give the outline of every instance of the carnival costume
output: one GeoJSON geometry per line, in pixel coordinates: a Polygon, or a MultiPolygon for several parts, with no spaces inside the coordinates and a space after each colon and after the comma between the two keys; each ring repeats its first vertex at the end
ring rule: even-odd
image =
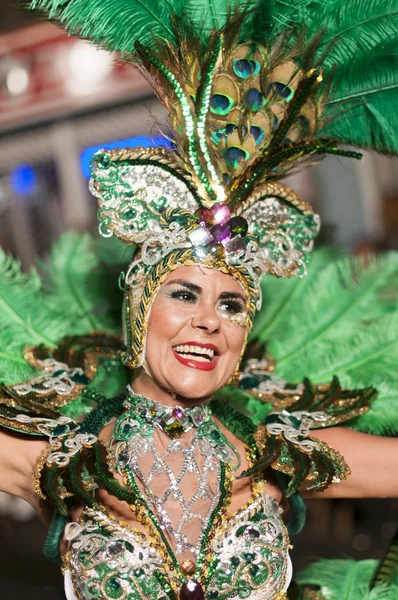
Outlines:
{"type": "MultiPolygon", "coordinates": [[[[131,262],[119,281],[123,291],[123,346],[114,317],[117,293],[104,312],[98,312],[98,284],[108,276],[88,235],[66,235],[52,252],[45,290],[36,274],[22,275],[15,260],[3,257],[2,371],[5,375],[0,406],[0,424],[13,431],[47,437],[50,444],[37,461],[34,483],[38,495],[52,504],[56,512],[44,551],[59,559],[58,542],[63,531],[70,547],[63,561],[68,599],[228,600],[234,598],[285,599],[291,576],[288,533],[278,506],[264,491],[264,472],[272,468],[292,507],[291,533],[303,526],[304,508],[297,489],[322,490],[350,474],[342,455],[310,435],[310,430],[345,423],[358,430],[381,434],[396,434],[397,304],[391,284],[398,272],[398,259],[393,253],[366,265],[322,251],[315,254],[307,276],[309,257],[320,222],[310,205],[278,180],[326,154],[360,158],[359,152],[339,149],[338,143],[397,154],[397,125],[393,109],[397,84],[397,1],[261,2],[235,3],[223,1],[188,2],[105,0],[35,0],[31,7],[42,9],[72,32],[119,52],[144,73],[169,112],[171,148],[100,150],[93,160],[91,190],[98,200],[101,235],[116,237],[131,248],[131,262]],[[128,384],[128,370],[144,365],[149,312],[161,284],[172,270],[198,264],[233,276],[246,292],[246,308],[229,318],[243,327],[253,343],[234,375],[235,384],[218,391],[210,403],[193,407],[167,407],[136,394],[128,384]],[[131,528],[114,517],[97,501],[99,489],[127,502],[141,529],[131,528]],[[252,499],[233,515],[228,513],[233,479],[252,476],[252,499]],[[248,467],[242,470],[242,458],[216,423],[220,423],[246,445],[248,467]],[[108,449],[97,437],[112,417],[117,419],[108,449]],[[72,507],[84,506],[80,523],[66,523],[72,507]],[[187,499],[187,484],[194,490],[187,499]]],[[[329,599],[337,576],[326,569],[301,576],[301,584],[318,584],[329,599]]],[[[392,600],[398,587],[384,572],[374,577],[376,599],[378,580],[389,581],[392,600]]],[[[365,567],[360,576],[369,583],[375,568],[365,567]]]]}

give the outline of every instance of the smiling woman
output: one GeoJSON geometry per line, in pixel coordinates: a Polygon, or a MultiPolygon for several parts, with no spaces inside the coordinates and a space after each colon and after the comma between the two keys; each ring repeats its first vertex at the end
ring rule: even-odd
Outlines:
{"type": "Polygon", "coordinates": [[[140,374],[133,384],[145,396],[145,381],[148,377],[156,381],[162,389],[171,390],[186,399],[207,399],[218,389],[225,385],[232,376],[242,354],[248,325],[246,308],[247,300],[239,282],[228,275],[212,269],[190,266],[177,269],[168,275],[153,304],[148,324],[146,362],[147,377],[140,374]]]}
{"type": "MultiPolygon", "coordinates": [[[[7,378],[0,400],[0,481],[4,490],[29,500],[45,519],[53,511],[45,552],[63,565],[67,600],[286,600],[292,573],[288,529],[282,518],[281,499],[288,498],[292,509],[289,533],[301,529],[305,513],[300,491],[312,496],[323,490],[330,496],[398,496],[398,455],[396,441],[336,427],[347,420],[352,428],[379,433],[397,432],[396,415],[397,306],[387,283],[398,271],[396,255],[366,266],[341,260],[330,273],[323,262],[302,284],[320,222],[310,205],[278,181],[307,158],[327,154],[361,158],[357,152],[339,149],[338,144],[352,144],[395,155],[398,149],[391,131],[398,121],[388,107],[397,84],[395,9],[389,1],[330,0],[322,3],[253,1],[253,7],[229,1],[186,2],[118,0],[34,0],[31,5],[60,20],[66,27],[129,57],[147,76],[169,111],[174,147],[101,150],[94,156],[90,189],[99,202],[100,233],[134,247],[132,259],[118,281],[123,290],[123,335],[108,336],[111,320],[91,298],[99,286],[99,264],[85,236],[67,236],[53,255],[53,287],[41,294],[38,274],[22,275],[13,259],[3,257],[0,288],[5,317],[0,313],[0,360],[7,378]],[[268,343],[272,356],[259,343],[255,360],[243,356],[256,311],[261,311],[255,330],[258,341],[268,343]],[[372,373],[380,384],[383,403],[369,410],[376,393],[368,379],[372,373]],[[269,293],[261,310],[262,284],[269,293]],[[271,275],[283,280],[274,288],[271,275]],[[72,261],[80,247],[83,259],[72,261]],[[343,389],[337,375],[353,390],[343,389]],[[93,285],[82,284],[83,273],[93,285]]],[[[358,596],[395,600],[398,590],[393,580],[368,569],[358,596]],[[386,585],[368,595],[379,580],[386,585]]],[[[349,598],[338,575],[324,579],[319,577],[300,580],[321,588],[300,591],[302,598],[349,598]]]]}

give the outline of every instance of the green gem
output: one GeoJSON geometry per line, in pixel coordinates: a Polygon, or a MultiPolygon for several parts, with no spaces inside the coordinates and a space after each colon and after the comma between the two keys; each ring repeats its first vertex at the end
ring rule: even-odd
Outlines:
{"type": "Polygon", "coordinates": [[[259,565],[251,565],[249,569],[249,572],[252,577],[255,577],[257,575],[260,570],[258,566],[259,565]]]}
{"type": "Polygon", "coordinates": [[[220,431],[216,429],[214,429],[210,432],[210,436],[214,441],[218,441],[220,440],[222,435],[220,431]]]}
{"type": "Polygon", "coordinates": [[[126,436],[130,436],[132,433],[134,429],[134,428],[131,424],[127,423],[122,426],[121,431],[122,435],[126,436]]]}
{"type": "Polygon", "coordinates": [[[134,573],[133,571],[135,577],[142,577],[140,576],[144,575],[144,570],[142,568],[138,568],[134,570],[134,573]]]}
{"type": "Polygon", "coordinates": [[[106,582],[105,587],[105,591],[111,598],[116,600],[122,596],[124,592],[123,593],[123,588],[119,581],[117,577],[112,577],[106,582]]]}
{"type": "Polygon", "coordinates": [[[269,573],[268,568],[264,564],[254,565],[249,566],[249,572],[256,587],[262,585],[268,579],[269,573]]]}
{"type": "Polygon", "coordinates": [[[89,378],[83,373],[79,374],[79,372],[71,377],[71,380],[75,383],[79,384],[86,385],[90,382],[89,378]]]}
{"type": "Polygon", "coordinates": [[[58,370],[52,374],[52,377],[58,377],[66,373],[65,369],[60,369],[62,370],[58,370]]]}
{"type": "Polygon", "coordinates": [[[68,432],[69,430],[69,426],[67,425],[57,425],[52,431],[52,435],[55,436],[60,436],[68,432]]]}
{"type": "Polygon", "coordinates": [[[251,563],[256,558],[256,554],[255,553],[247,552],[243,552],[241,556],[246,562],[251,563]]]}
{"type": "Polygon", "coordinates": [[[243,377],[239,383],[239,387],[243,388],[244,389],[251,389],[257,387],[258,383],[258,379],[256,377],[248,376],[247,377],[243,377]]]}
{"type": "Polygon", "coordinates": [[[129,208],[122,213],[121,218],[124,220],[130,220],[134,219],[137,215],[137,211],[133,208],[129,208]]]}
{"type": "Polygon", "coordinates": [[[219,596],[219,592],[215,590],[211,591],[210,590],[207,594],[207,596],[209,599],[210,600],[217,600],[217,599],[219,596]]]}
{"type": "Polygon", "coordinates": [[[234,556],[235,557],[232,557],[230,562],[233,567],[237,567],[240,563],[240,559],[238,557],[234,556]]]}
{"type": "Polygon", "coordinates": [[[304,217],[304,222],[307,227],[312,227],[314,223],[314,221],[313,216],[309,215],[304,217]]]}
{"type": "Polygon", "coordinates": [[[164,431],[172,438],[176,438],[180,436],[181,436],[184,431],[184,427],[177,420],[172,423],[164,427],[164,431]]]}
{"type": "Polygon", "coordinates": [[[167,205],[167,199],[165,196],[161,196],[155,200],[153,200],[151,204],[156,208],[159,209],[165,208],[167,205]]]}

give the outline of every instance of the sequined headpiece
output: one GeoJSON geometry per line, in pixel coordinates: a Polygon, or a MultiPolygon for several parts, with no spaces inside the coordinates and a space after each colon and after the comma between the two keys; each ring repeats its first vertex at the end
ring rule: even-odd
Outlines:
{"type": "Polygon", "coordinates": [[[398,152],[385,117],[392,81],[396,74],[396,53],[377,28],[373,36],[366,28],[369,20],[360,20],[353,9],[350,21],[345,3],[328,0],[323,7],[311,2],[272,2],[266,0],[238,3],[230,0],[191,2],[160,0],[139,1],[133,0],[34,0],[32,7],[44,9],[68,29],[122,53],[142,71],[169,112],[173,148],[100,151],[93,160],[91,188],[99,203],[100,233],[114,236],[137,247],[135,257],[127,272],[125,282],[126,363],[133,367],[143,364],[146,326],[152,301],[167,273],[181,265],[200,264],[221,270],[238,279],[247,292],[249,322],[260,302],[260,280],[265,273],[283,277],[305,275],[307,262],[320,221],[308,204],[278,181],[308,160],[328,153],[359,158],[358,153],[336,147],[341,142],[389,153],[398,152]],[[376,64],[377,52],[384,68],[376,64]]]}

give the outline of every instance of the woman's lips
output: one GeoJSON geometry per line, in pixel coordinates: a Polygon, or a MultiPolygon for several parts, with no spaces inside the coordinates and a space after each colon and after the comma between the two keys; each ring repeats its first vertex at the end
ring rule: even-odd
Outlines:
{"type": "Polygon", "coordinates": [[[211,362],[197,361],[191,358],[186,358],[182,356],[172,348],[173,353],[177,360],[182,364],[191,368],[207,371],[212,371],[216,366],[218,362],[219,357],[218,355],[214,356],[213,360],[211,362]]]}

